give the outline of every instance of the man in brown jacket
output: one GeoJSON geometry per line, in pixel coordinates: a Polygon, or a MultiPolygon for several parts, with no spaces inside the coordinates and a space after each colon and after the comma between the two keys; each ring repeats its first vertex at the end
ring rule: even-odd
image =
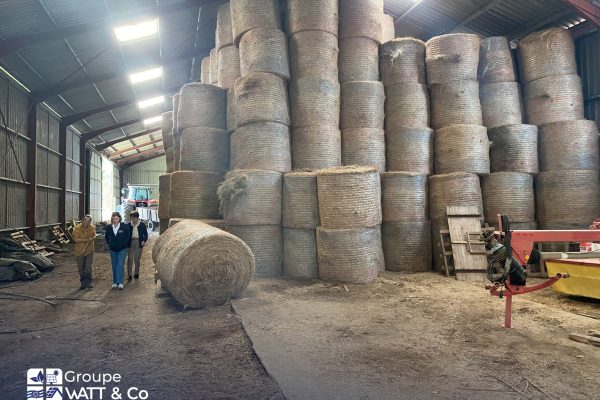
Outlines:
{"type": "Polygon", "coordinates": [[[94,241],[96,234],[95,226],[91,224],[92,220],[91,215],[86,215],[83,219],[81,224],[76,225],[73,230],[73,236],[75,244],[74,249],[74,254],[77,258],[77,264],[80,276],[80,282],[81,284],[79,290],[83,290],[87,288],[93,288],[92,281],[92,264],[95,244],[94,241]]]}

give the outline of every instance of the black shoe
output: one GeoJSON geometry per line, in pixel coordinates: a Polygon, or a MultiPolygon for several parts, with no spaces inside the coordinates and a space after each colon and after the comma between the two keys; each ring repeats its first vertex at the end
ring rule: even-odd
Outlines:
{"type": "Polygon", "coordinates": [[[136,273],[134,276],[135,279],[138,279],[139,277],[138,273],[137,275],[136,273]]]}
{"type": "Polygon", "coordinates": [[[128,281],[131,281],[133,279],[131,275],[128,276],[128,281]]]}
{"type": "Polygon", "coordinates": [[[88,284],[87,287],[88,289],[92,289],[93,287],[93,285],[92,284],[88,284]]]}
{"type": "Polygon", "coordinates": [[[86,289],[86,285],[85,284],[81,284],[79,290],[82,291],[80,290],[84,290],[86,289]]]}

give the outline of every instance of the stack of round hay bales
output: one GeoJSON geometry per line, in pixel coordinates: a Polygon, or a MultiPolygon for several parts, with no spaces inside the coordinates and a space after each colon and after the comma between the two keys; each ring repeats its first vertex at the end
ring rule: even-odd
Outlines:
{"type": "Polygon", "coordinates": [[[160,234],[164,233],[169,226],[170,212],[170,193],[171,173],[159,175],[159,207],[158,214],[159,220],[160,234]]]}
{"type": "MultiPolygon", "coordinates": [[[[215,47],[217,54],[217,59],[216,70],[212,73],[216,75],[216,83],[218,86],[229,90],[233,88],[236,79],[241,76],[240,67],[240,56],[238,47],[234,43],[230,3],[225,3],[218,8],[217,15],[217,21],[215,35],[215,47]]],[[[204,61],[203,59],[202,72],[204,72],[204,61]]],[[[206,84],[204,76],[201,81],[206,84]]]]}
{"type": "Polygon", "coordinates": [[[188,171],[177,171],[171,175],[169,217],[174,218],[205,219],[219,219],[219,210],[217,194],[217,189],[223,178],[223,174],[210,172],[188,171]]]}
{"type": "Polygon", "coordinates": [[[161,249],[156,258],[156,266],[161,285],[175,299],[186,308],[204,308],[223,304],[232,298],[240,295],[248,285],[253,274],[255,266],[253,254],[247,245],[233,235],[201,222],[193,221],[183,221],[170,229],[168,235],[163,236],[161,249]]]}
{"type": "Polygon", "coordinates": [[[178,128],[178,113],[179,109],[180,93],[176,93],[172,98],[173,110],[173,116],[172,114],[173,123],[172,127],[173,145],[172,151],[173,157],[173,172],[177,171],[179,170],[180,150],[180,132],[178,128]]]}
{"type": "Polygon", "coordinates": [[[385,142],[384,121],[385,91],[383,85],[379,80],[379,45],[382,41],[384,26],[383,0],[348,0],[339,3],[339,45],[340,49],[339,66],[339,80],[341,84],[341,97],[340,122],[342,145],[342,164],[348,165],[376,166],[381,171],[385,171],[385,142]]]}
{"type": "Polygon", "coordinates": [[[316,229],[319,225],[319,212],[317,192],[317,178],[315,172],[292,172],[284,175],[283,180],[283,203],[282,214],[283,236],[283,269],[284,275],[297,278],[318,278],[318,265],[316,241],[316,229]]]}
{"type": "Polygon", "coordinates": [[[183,130],[181,134],[180,165],[180,170],[185,171],[199,171],[225,173],[229,170],[229,136],[226,130],[222,129],[198,127],[191,127],[183,130]]]}
{"type": "Polygon", "coordinates": [[[376,279],[378,272],[385,268],[381,239],[381,224],[382,220],[380,176],[377,167],[339,167],[317,171],[317,187],[320,225],[317,229],[317,248],[320,279],[333,282],[364,283],[371,282],[376,279]]]}
{"type": "Polygon", "coordinates": [[[504,214],[508,215],[510,222],[521,223],[533,223],[535,219],[535,210],[534,179],[531,174],[519,172],[496,172],[482,178],[482,193],[484,204],[484,209],[485,221],[492,226],[496,226],[498,221],[498,214],[504,214]]]}
{"type": "Polygon", "coordinates": [[[292,129],[292,160],[294,169],[308,169],[313,170],[341,165],[341,134],[339,130],[340,106],[340,86],[338,80],[338,0],[289,0],[287,4],[286,17],[291,67],[290,98],[292,129]]]}
{"type": "Polygon", "coordinates": [[[495,128],[488,130],[488,137],[491,144],[490,153],[490,165],[492,173],[499,172],[521,172],[535,175],[539,172],[538,151],[538,128],[534,125],[519,124],[515,125],[508,125],[495,128]]]}
{"type": "Polygon", "coordinates": [[[395,37],[395,28],[394,17],[388,14],[384,14],[382,21],[382,34],[381,43],[385,43],[394,39],[395,37]]]}
{"type": "Polygon", "coordinates": [[[258,170],[237,170],[229,172],[226,176],[225,181],[219,186],[218,193],[221,210],[227,227],[227,231],[239,237],[247,243],[255,255],[257,276],[278,276],[282,274],[282,239],[281,230],[282,208],[282,173],[274,171],[258,170]]]}
{"type": "Polygon", "coordinates": [[[174,149],[173,122],[173,111],[169,111],[162,114],[162,121],[161,132],[163,140],[163,147],[165,152],[166,164],[166,172],[171,173],[175,171],[174,149]]]}

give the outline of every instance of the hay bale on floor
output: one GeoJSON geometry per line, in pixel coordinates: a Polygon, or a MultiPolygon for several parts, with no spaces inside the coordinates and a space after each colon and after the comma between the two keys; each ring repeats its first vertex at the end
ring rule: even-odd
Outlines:
{"type": "Polygon", "coordinates": [[[480,57],[478,73],[478,78],[481,84],[486,84],[502,82],[512,82],[516,81],[513,58],[509,43],[507,38],[503,36],[495,36],[481,39],[480,46],[480,57]]]}
{"type": "Polygon", "coordinates": [[[385,261],[385,269],[389,271],[402,272],[427,272],[431,270],[432,255],[431,252],[431,223],[427,220],[403,220],[405,221],[385,222],[382,226],[382,242],[385,261]]]}
{"type": "Polygon", "coordinates": [[[518,83],[514,82],[501,82],[497,83],[485,84],[480,86],[480,96],[483,125],[489,128],[493,128],[501,126],[519,124],[523,122],[521,103],[520,88],[518,83]]]}
{"type": "Polygon", "coordinates": [[[219,50],[226,46],[234,45],[233,35],[233,31],[231,13],[231,7],[229,1],[218,8],[217,17],[215,36],[215,46],[217,50],[219,50]]]}
{"type": "Polygon", "coordinates": [[[430,124],[429,117],[429,94],[426,86],[418,83],[402,83],[385,86],[385,126],[386,130],[396,130],[402,128],[428,128],[430,124]]]}
{"type": "Polygon", "coordinates": [[[328,32],[318,31],[303,31],[294,34],[289,39],[289,48],[291,64],[291,73],[295,80],[311,76],[335,82],[338,82],[338,40],[336,35],[328,32]]]}
{"type": "Polygon", "coordinates": [[[159,235],[163,235],[163,234],[168,228],[169,223],[169,219],[159,219],[159,235]]]}
{"type": "Polygon", "coordinates": [[[565,75],[563,76],[553,76],[541,78],[526,85],[524,89],[524,101],[527,118],[528,123],[538,126],[555,122],[564,121],[568,120],[573,121],[584,119],[584,102],[582,90],[582,85],[580,77],[576,75],[565,75]]]}
{"type": "Polygon", "coordinates": [[[394,17],[388,14],[384,14],[382,17],[382,36],[381,43],[385,43],[395,38],[395,32],[394,17]]]}
{"type": "Polygon", "coordinates": [[[280,23],[279,2],[274,0],[230,0],[233,36],[235,44],[238,45],[243,35],[250,30],[257,28],[263,28],[280,29],[280,23]]]}
{"type": "Polygon", "coordinates": [[[311,31],[318,31],[330,33],[337,37],[338,33],[338,17],[339,13],[337,0],[288,0],[286,13],[287,31],[290,36],[300,32],[311,31]]]}
{"type": "Polygon", "coordinates": [[[341,84],[340,129],[357,128],[384,128],[385,114],[384,108],[385,98],[385,92],[382,82],[366,81],[354,81],[341,84]]]}
{"type": "Polygon", "coordinates": [[[535,206],[534,183],[533,176],[527,173],[509,172],[498,172],[483,177],[481,185],[484,207],[485,221],[497,221],[497,214],[507,214],[511,222],[529,222],[535,220],[535,206]]]}
{"type": "Polygon", "coordinates": [[[187,308],[204,308],[223,304],[232,298],[241,294],[248,285],[255,269],[254,258],[250,249],[241,240],[226,232],[199,222],[194,222],[194,230],[179,229],[178,226],[172,227],[173,233],[158,257],[158,261],[156,265],[161,284],[177,301],[187,308]]]}
{"type": "Polygon", "coordinates": [[[431,127],[436,129],[455,124],[483,125],[482,113],[479,95],[479,83],[476,81],[454,81],[446,84],[435,84],[430,86],[431,116],[431,127]]]}
{"type": "Polygon", "coordinates": [[[201,127],[222,129],[226,129],[226,91],[213,85],[208,85],[201,83],[191,83],[185,85],[181,88],[177,118],[177,128],[181,130],[192,127],[201,127]]]}
{"type": "Polygon", "coordinates": [[[191,171],[179,171],[172,174],[171,179],[171,184],[169,216],[173,218],[206,219],[219,219],[219,204],[217,196],[217,189],[223,178],[223,174],[219,173],[191,171]]]}
{"type": "Polygon", "coordinates": [[[381,45],[380,54],[380,69],[382,81],[385,86],[403,83],[413,83],[426,84],[425,61],[425,43],[417,39],[406,37],[401,38],[397,38],[381,45]]]}
{"type": "Polygon", "coordinates": [[[388,171],[403,171],[416,173],[426,175],[433,174],[433,154],[434,130],[427,128],[400,128],[394,129],[386,130],[386,160],[388,171]]]}
{"type": "Polygon", "coordinates": [[[289,87],[290,93],[291,117],[292,125],[296,128],[315,125],[338,126],[340,119],[340,86],[337,80],[329,80],[314,76],[307,76],[307,77],[291,80],[289,87]]]}
{"type": "Polygon", "coordinates": [[[256,28],[249,31],[243,35],[239,44],[239,54],[241,70],[241,75],[244,76],[256,72],[261,72],[273,74],[285,80],[289,80],[290,74],[288,48],[286,35],[281,31],[277,29],[267,28],[256,28]]]}
{"type": "Polygon", "coordinates": [[[281,172],[289,172],[292,168],[290,133],[289,128],[285,125],[272,122],[253,122],[240,127],[231,135],[231,169],[259,169],[276,171],[281,172]]]}
{"type": "Polygon", "coordinates": [[[385,265],[381,239],[381,230],[379,225],[371,228],[345,229],[335,229],[317,228],[317,247],[319,267],[319,278],[325,281],[343,283],[367,283],[372,282],[376,279],[379,272],[384,270],[385,265]]]}
{"type": "Polygon", "coordinates": [[[218,61],[217,80],[218,86],[227,89],[233,88],[236,80],[241,76],[240,65],[240,57],[238,48],[234,46],[226,46],[218,50],[218,61]]]}
{"type": "Polygon", "coordinates": [[[540,128],[539,140],[540,146],[540,169],[544,171],[579,170],[596,170],[600,168],[599,152],[599,138],[598,127],[594,121],[584,120],[572,121],[558,122],[545,125],[540,128]]]}
{"type": "Polygon", "coordinates": [[[381,174],[382,188],[382,200],[383,222],[424,220],[428,219],[427,194],[428,181],[426,175],[422,175],[404,172],[387,172],[381,174]]]}
{"type": "Polygon", "coordinates": [[[382,220],[381,203],[381,194],[380,177],[376,167],[340,167],[321,170],[317,173],[319,207],[321,226],[325,228],[337,229],[344,228],[371,227],[380,225],[382,220]]]}
{"type": "MultiPolygon", "coordinates": [[[[162,251],[163,247],[165,247],[168,242],[173,235],[175,235],[175,230],[166,229],[160,236],[156,241],[152,247],[151,257],[155,265],[158,261],[158,258],[162,251]]],[[[196,228],[193,220],[182,219],[180,226],[178,228],[180,232],[187,230],[191,231],[196,228]]],[[[164,226],[168,226],[168,221],[164,226]]]]}
{"type": "Polygon", "coordinates": [[[384,11],[383,0],[345,0],[340,2],[339,7],[339,35],[341,39],[360,37],[367,38],[372,40],[379,44],[382,38],[382,23],[384,11]]]}
{"type": "Polygon", "coordinates": [[[205,128],[196,127],[184,129],[181,135],[180,164],[180,170],[185,171],[196,171],[226,173],[229,169],[229,136],[225,130],[210,128],[205,128]]]}
{"type": "Polygon", "coordinates": [[[519,125],[509,125],[491,129],[488,130],[488,137],[491,143],[490,156],[491,172],[520,172],[534,174],[538,174],[538,126],[518,124],[519,125]]]}
{"type": "Polygon", "coordinates": [[[342,83],[354,81],[379,81],[379,61],[378,56],[379,50],[379,46],[378,42],[362,37],[352,37],[339,40],[339,58],[338,62],[339,68],[339,82],[342,83]]]}
{"type": "Polygon", "coordinates": [[[432,222],[445,221],[447,220],[446,210],[448,206],[476,206],[483,218],[483,204],[479,176],[469,173],[453,173],[451,174],[435,175],[428,177],[429,183],[428,193],[429,195],[429,214],[432,222]]]}
{"type": "MultiPolygon", "coordinates": [[[[222,230],[226,230],[226,225],[224,221],[222,220],[209,220],[203,219],[205,220],[192,220],[194,221],[198,221],[222,230]]],[[[168,224],[169,228],[181,222],[186,220],[187,219],[177,218],[172,218],[168,220],[168,224]]]]}
{"type": "Polygon", "coordinates": [[[326,168],[341,166],[341,133],[337,125],[325,126],[327,125],[313,125],[292,129],[292,154],[293,166],[294,170],[303,169],[316,170],[326,168]]]}
{"type": "Polygon", "coordinates": [[[577,74],[575,47],[574,41],[569,30],[562,28],[551,28],[546,30],[535,32],[522,39],[518,46],[519,58],[522,80],[525,84],[546,77],[562,75],[572,75],[577,74]]]}
{"type": "Polygon", "coordinates": [[[272,277],[281,276],[283,272],[283,255],[282,232],[280,225],[246,225],[242,226],[238,225],[228,225],[226,230],[244,241],[253,252],[255,259],[255,276],[260,277],[272,277]]]}
{"type": "Polygon", "coordinates": [[[218,187],[218,195],[224,220],[230,225],[277,225],[281,224],[282,206],[282,173],[278,172],[261,170],[237,170],[229,172],[226,176],[225,181],[218,187]]]}
{"type": "Polygon", "coordinates": [[[299,278],[318,279],[318,263],[316,241],[316,233],[314,229],[303,229],[283,228],[283,274],[290,277],[299,278]]]}
{"type": "Polygon", "coordinates": [[[283,211],[282,226],[289,228],[313,230],[320,224],[317,190],[317,176],[316,172],[293,172],[284,174],[283,179],[283,211]]]}
{"type": "Polygon", "coordinates": [[[159,175],[159,204],[158,217],[161,219],[166,219],[170,218],[170,213],[169,215],[170,207],[170,195],[171,177],[171,173],[159,175]]]}
{"type": "Polygon", "coordinates": [[[164,149],[167,149],[173,147],[173,111],[169,111],[162,114],[161,131],[163,142],[164,149]]]}
{"type": "Polygon", "coordinates": [[[445,174],[457,172],[467,172],[479,174],[490,174],[490,161],[489,154],[490,144],[485,127],[476,125],[450,125],[435,131],[434,147],[435,149],[435,170],[436,174],[445,174]]]}
{"type": "Polygon", "coordinates": [[[342,160],[344,165],[349,166],[353,165],[364,166],[374,166],[380,171],[385,171],[386,167],[385,150],[385,133],[383,129],[375,128],[348,128],[342,130],[342,160]]]}
{"type": "Polygon", "coordinates": [[[237,127],[254,122],[277,122],[289,126],[290,122],[287,87],[286,83],[280,78],[272,74],[256,72],[240,78],[236,81],[234,90],[235,96],[235,116],[237,127]]]}
{"type": "Polygon", "coordinates": [[[438,36],[432,38],[426,42],[426,57],[427,77],[429,84],[434,84],[447,83],[451,81],[460,81],[464,80],[477,81],[477,77],[479,60],[479,52],[480,40],[479,36],[472,34],[457,33],[438,36]]]}

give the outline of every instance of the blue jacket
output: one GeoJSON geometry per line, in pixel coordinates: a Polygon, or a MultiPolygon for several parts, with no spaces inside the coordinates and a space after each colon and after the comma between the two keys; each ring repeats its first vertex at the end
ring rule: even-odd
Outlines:
{"type": "Polygon", "coordinates": [[[107,226],[105,234],[105,238],[110,250],[113,251],[120,251],[127,248],[129,246],[131,231],[125,223],[121,222],[118,229],[117,235],[114,234],[112,224],[107,226]]]}
{"type": "MultiPolygon", "coordinates": [[[[144,222],[140,221],[138,226],[139,246],[140,247],[145,247],[140,243],[144,242],[147,242],[148,238],[148,233],[147,228],[144,222]]],[[[131,247],[131,240],[133,229],[132,223],[130,221],[127,225],[129,229],[129,235],[130,237],[129,242],[127,248],[131,247]]]]}

